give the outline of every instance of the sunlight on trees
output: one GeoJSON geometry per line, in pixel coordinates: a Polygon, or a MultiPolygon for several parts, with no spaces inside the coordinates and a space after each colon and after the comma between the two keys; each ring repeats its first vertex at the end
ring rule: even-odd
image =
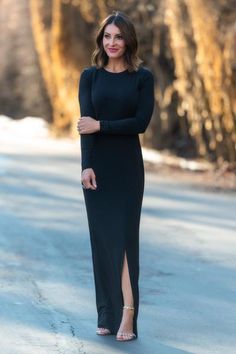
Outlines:
{"type": "Polygon", "coordinates": [[[202,156],[219,162],[227,160],[232,162],[236,160],[236,136],[235,125],[236,103],[236,12],[234,1],[214,0],[165,0],[139,1],[67,0],[31,0],[32,26],[42,72],[53,109],[53,120],[55,129],[59,132],[68,131],[75,132],[75,124],[79,115],[77,99],[76,101],[79,76],[82,69],[90,65],[90,57],[93,50],[95,30],[102,19],[114,9],[118,9],[127,13],[135,23],[140,41],[140,55],[146,65],[152,69],[156,79],[156,106],[155,115],[148,131],[142,139],[145,145],[163,149],[172,149],[180,155],[189,157],[202,156]]]}

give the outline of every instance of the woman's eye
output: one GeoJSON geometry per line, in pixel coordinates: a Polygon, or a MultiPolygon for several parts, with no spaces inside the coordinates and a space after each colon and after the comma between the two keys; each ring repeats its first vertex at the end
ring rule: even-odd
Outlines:
{"type": "MultiPolygon", "coordinates": [[[[123,36],[122,35],[118,35],[114,37],[117,39],[120,40],[124,39],[123,38],[123,36]]],[[[110,35],[106,34],[104,34],[104,38],[109,39],[110,37],[110,35]]]]}

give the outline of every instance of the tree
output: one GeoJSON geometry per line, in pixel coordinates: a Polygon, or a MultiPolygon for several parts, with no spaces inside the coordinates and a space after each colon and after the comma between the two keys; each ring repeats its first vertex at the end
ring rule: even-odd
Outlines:
{"type": "Polygon", "coordinates": [[[31,0],[32,26],[43,74],[52,104],[54,126],[60,131],[74,127],[78,112],[78,106],[76,100],[79,76],[83,67],[90,66],[90,59],[94,46],[95,31],[102,19],[113,10],[121,10],[128,14],[136,25],[140,44],[140,55],[153,72],[156,80],[155,94],[156,100],[156,109],[150,126],[143,139],[143,144],[160,149],[173,149],[177,154],[188,157],[202,156],[215,161],[236,161],[235,147],[236,143],[235,121],[236,109],[236,84],[235,80],[236,56],[236,25],[235,27],[236,11],[233,0],[154,0],[150,1],[124,0],[117,1],[93,0],[84,1],[80,0],[31,0]]]}

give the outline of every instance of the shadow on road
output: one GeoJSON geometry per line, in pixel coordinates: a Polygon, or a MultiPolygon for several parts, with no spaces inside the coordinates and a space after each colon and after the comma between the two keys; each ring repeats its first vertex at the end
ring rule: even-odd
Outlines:
{"type": "Polygon", "coordinates": [[[235,237],[233,233],[235,226],[235,201],[230,196],[199,192],[186,188],[176,183],[156,182],[155,176],[147,175],[141,223],[140,268],[140,296],[139,339],[130,343],[117,343],[113,336],[102,338],[95,335],[96,316],[91,256],[87,223],[80,181],[80,165],[77,156],[55,156],[48,154],[6,154],[5,158],[10,159],[6,172],[0,175],[1,210],[0,221],[1,230],[0,243],[1,248],[0,267],[2,276],[1,287],[1,325],[5,335],[3,342],[4,354],[19,353],[51,353],[55,352],[99,354],[108,353],[163,354],[194,353],[205,354],[226,352],[232,354],[236,344],[233,332],[233,323],[236,323],[235,286],[235,237]]]}

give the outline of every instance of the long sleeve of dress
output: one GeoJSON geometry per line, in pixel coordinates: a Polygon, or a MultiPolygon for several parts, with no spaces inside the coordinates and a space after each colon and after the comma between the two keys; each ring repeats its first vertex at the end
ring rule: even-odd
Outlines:
{"type": "MultiPolygon", "coordinates": [[[[81,73],[79,85],[79,98],[80,110],[81,116],[89,116],[95,119],[95,111],[92,103],[91,96],[92,73],[90,69],[83,69],[85,70],[81,73]]],[[[81,166],[83,170],[87,168],[91,168],[91,157],[94,144],[94,140],[95,138],[94,134],[80,134],[81,157],[81,166]]]]}
{"type": "Polygon", "coordinates": [[[140,87],[139,100],[137,108],[136,115],[132,117],[124,119],[110,120],[100,120],[100,133],[109,134],[135,134],[144,133],[150,121],[153,112],[154,104],[154,79],[152,73],[149,71],[147,71],[142,79],[142,86],[140,87]]]}

